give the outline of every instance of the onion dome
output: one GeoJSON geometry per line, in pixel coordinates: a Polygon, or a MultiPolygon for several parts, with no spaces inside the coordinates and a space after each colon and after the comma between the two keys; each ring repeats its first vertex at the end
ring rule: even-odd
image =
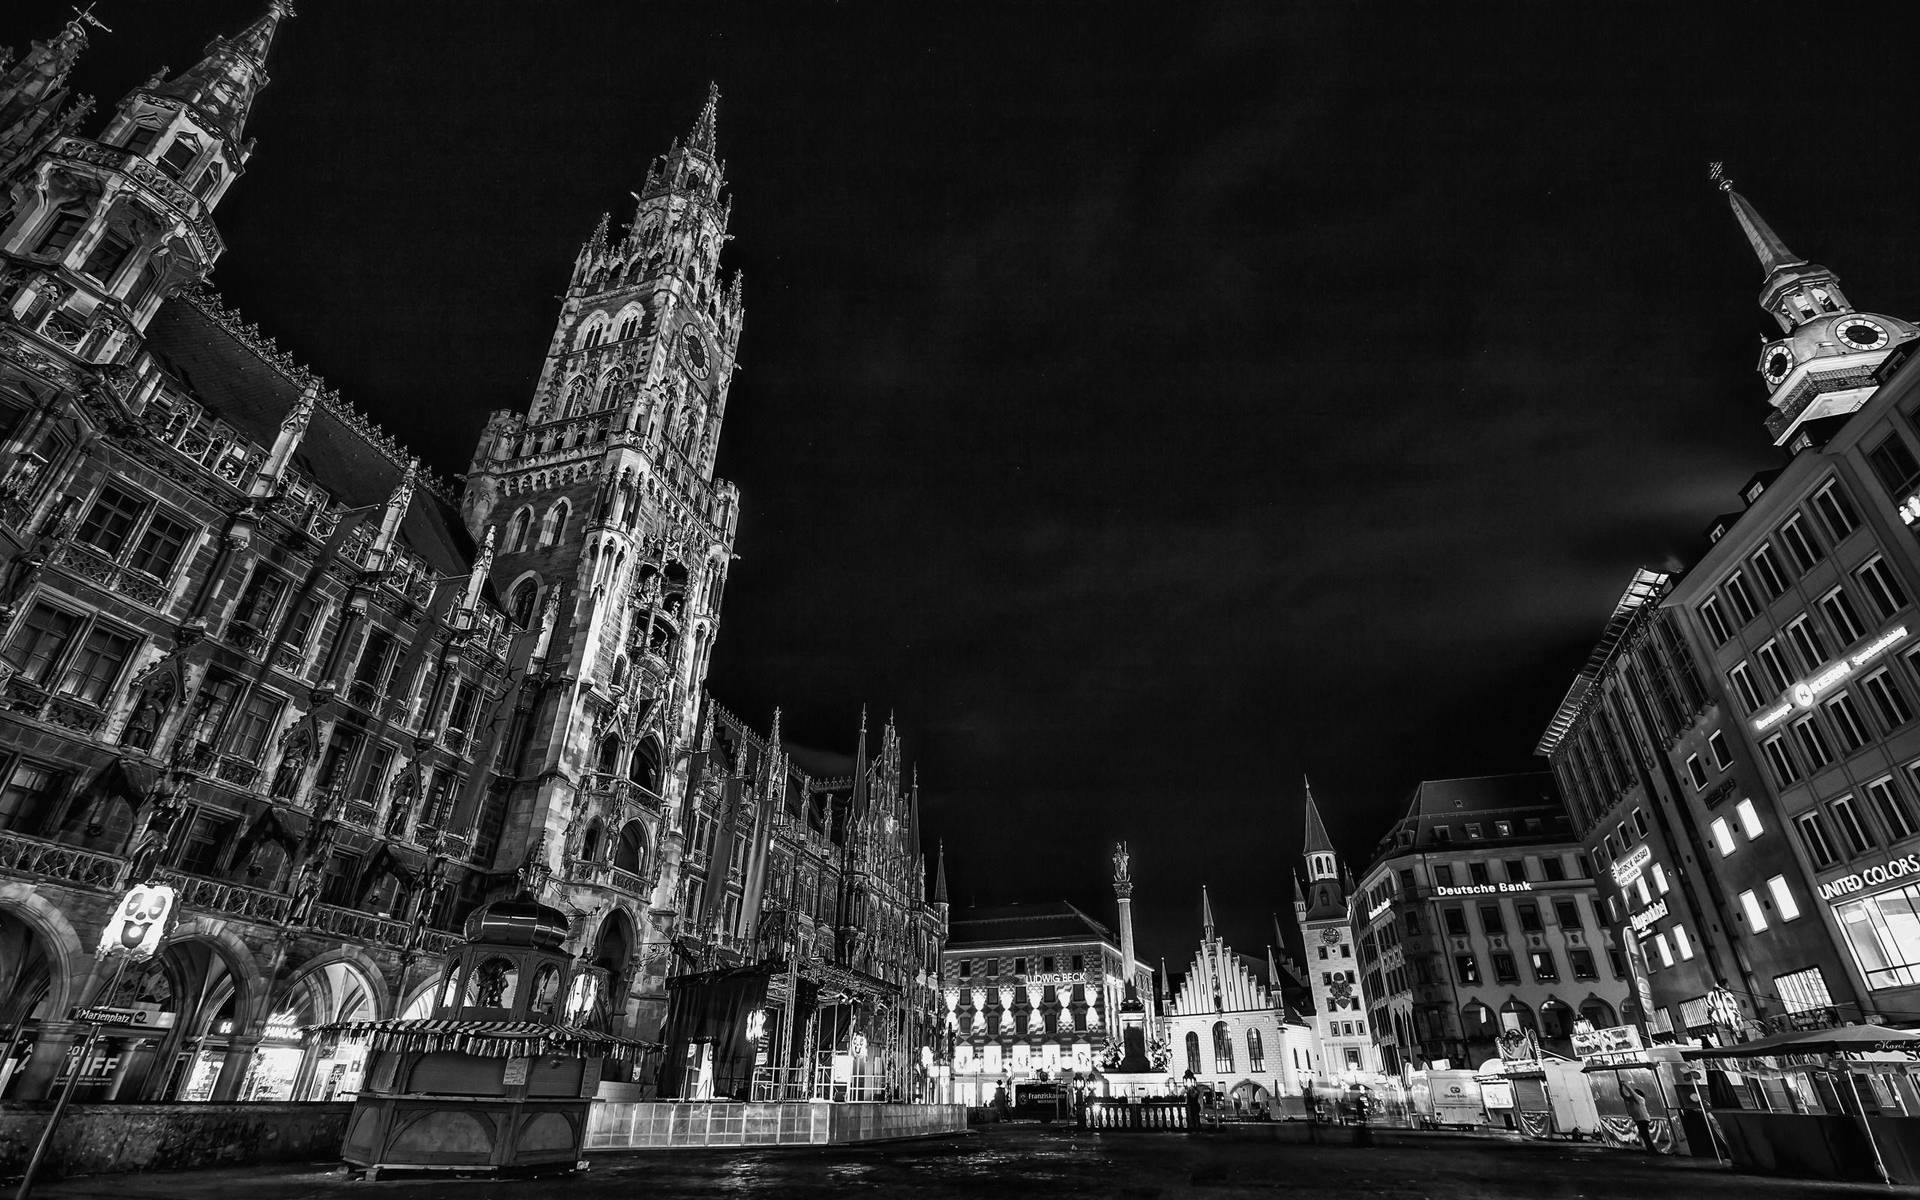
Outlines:
{"type": "Polygon", "coordinates": [[[564,912],[530,899],[495,900],[474,911],[467,919],[465,931],[468,942],[507,946],[529,946],[541,949],[558,950],[567,938],[570,921],[564,912]]]}

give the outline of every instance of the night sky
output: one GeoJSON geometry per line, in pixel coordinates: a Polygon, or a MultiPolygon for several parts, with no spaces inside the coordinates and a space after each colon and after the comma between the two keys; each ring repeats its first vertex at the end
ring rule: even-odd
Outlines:
{"type": "MultiPolygon", "coordinates": [[[[1235,948],[1259,954],[1298,865],[1303,772],[1357,871],[1419,779],[1537,769],[1531,750],[1635,566],[1680,567],[1747,476],[1776,462],[1761,424],[1759,269],[1706,171],[1718,158],[1797,252],[1834,268],[1860,308],[1920,318],[1920,196],[1910,38],[1864,11],[1646,6],[1100,5],[309,3],[282,31],[251,127],[258,152],[216,216],[231,246],[213,278],[230,302],[443,472],[460,472],[488,411],[526,406],[575,253],[604,209],[628,217],[648,160],[689,127],[712,79],[723,93],[718,132],[736,202],[727,265],[746,271],[746,324],[719,462],[745,503],[710,689],[762,730],[778,704],[791,741],[850,751],[862,703],[896,716],[922,779],[928,845],[944,837],[955,906],[1068,897],[1110,918],[1109,843],[1132,842],[1142,954],[1184,967],[1197,940],[1202,882],[1235,948]]],[[[108,106],[159,65],[182,68],[261,11],[253,0],[101,0],[102,33],[74,81],[108,106]]],[[[67,7],[38,1],[10,7],[0,39],[51,35],[67,7]]]]}

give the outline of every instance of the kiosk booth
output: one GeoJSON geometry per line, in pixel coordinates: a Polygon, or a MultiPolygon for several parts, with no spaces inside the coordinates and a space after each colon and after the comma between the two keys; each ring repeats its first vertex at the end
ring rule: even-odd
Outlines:
{"type": "Polygon", "coordinates": [[[341,1157],[373,1178],[385,1169],[573,1170],[578,1164],[603,1058],[631,1061],[655,1053],[659,1046],[586,1028],[598,1018],[602,972],[575,963],[562,947],[569,927],[565,914],[530,899],[485,904],[468,919],[466,942],[452,952],[440,983],[432,1018],[330,1023],[306,1031],[322,1051],[336,1051],[343,1042],[366,1042],[364,1075],[342,1146],[341,1157]]]}

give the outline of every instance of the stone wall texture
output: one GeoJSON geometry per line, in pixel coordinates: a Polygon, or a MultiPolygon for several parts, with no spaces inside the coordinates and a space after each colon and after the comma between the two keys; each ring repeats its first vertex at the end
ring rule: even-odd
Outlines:
{"type": "MultiPolygon", "coordinates": [[[[150,1105],[74,1105],[67,1110],[40,1178],[157,1170],[177,1170],[271,1162],[337,1160],[351,1103],[156,1104],[150,1105]]],[[[53,1107],[50,1103],[0,1103],[0,1180],[22,1175],[53,1107]]]]}

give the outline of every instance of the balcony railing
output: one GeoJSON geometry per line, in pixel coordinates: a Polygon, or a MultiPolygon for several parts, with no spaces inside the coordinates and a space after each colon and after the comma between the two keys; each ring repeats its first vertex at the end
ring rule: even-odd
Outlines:
{"type": "Polygon", "coordinates": [[[8,870],[31,876],[111,890],[119,885],[124,862],[122,858],[7,831],[0,831],[0,870],[8,870]]]}
{"type": "Polygon", "coordinates": [[[286,923],[293,899],[283,892],[274,892],[168,870],[158,872],[158,881],[176,887],[178,906],[199,909],[228,916],[274,924],[286,923]]]}
{"type": "Polygon", "coordinates": [[[55,565],[118,594],[136,603],[158,610],[165,608],[169,592],[160,582],[145,573],[121,565],[76,542],[67,542],[61,548],[55,565]]]}
{"type": "Polygon", "coordinates": [[[0,707],[84,733],[96,732],[104,720],[104,711],[69,697],[54,696],[37,684],[16,675],[7,679],[4,688],[0,688],[0,707]]]}
{"type": "Polygon", "coordinates": [[[316,904],[311,923],[315,930],[347,938],[379,943],[396,947],[406,947],[412,927],[408,923],[336,906],[316,904]]]}
{"type": "Polygon", "coordinates": [[[219,780],[244,789],[251,789],[259,779],[261,769],[257,764],[227,755],[221,755],[215,758],[213,765],[213,773],[219,780]]]}

